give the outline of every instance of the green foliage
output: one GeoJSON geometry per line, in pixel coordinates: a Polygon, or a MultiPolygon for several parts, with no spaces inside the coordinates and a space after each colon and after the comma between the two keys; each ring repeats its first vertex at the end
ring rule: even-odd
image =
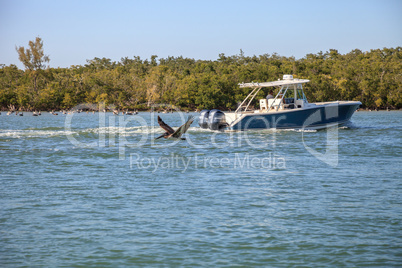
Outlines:
{"type": "Polygon", "coordinates": [[[29,41],[29,47],[31,47],[26,49],[23,47],[16,47],[19,56],[19,60],[24,64],[25,68],[30,70],[32,71],[36,70],[40,70],[46,68],[46,63],[50,61],[48,56],[44,54],[43,46],[43,42],[40,37],[36,37],[35,41],[29,41]]]}
{"type": "MultiPolygon", "coordinates": [[[[26,69],[26,74],[32,77],[33,88],[34,92],[31,97],[33,98],[33,103],[29,103],[35,105],[37,101],[38,87],[38,80],[43,74],[43,69],[46,68],[46,63],[50,61],[49,57],[44,54],[43,43],[40,37],[36,37],[35,41],[29,41],[29,48],[25,49],[24,47],[16,47],[16,50],[19,56],[19,60],[23,63],[26,69]]],[[[24,100],[24,106],[27,104],[24,100]]],[[[23,94],[20,91],[19,94],[23,94]]],[[[21,102],[19,105],[23,105],[21,102]]]]}
{"type": "MultiPolygon", "coordinates": [[[[143,60],[139,57],[123,58],[117,63],[105,58],[96,58],[87,61],[86,65],[67,68],[45,68],[43,64],[49,60],[43,53],[43,44],[39,37],[35,42],[30,42],[30,49],[17,48],[20,58],[26,68],[24,72],[13,65],[0,67],[0,105],[3,110],[11,105],[24,109],[67,109],[82,103],[98,103],[102,102],[120,109],[148,109],[153,105],[163,103],[172,105],[185,109],[209,109],[216,108],[233,110],[249,94],[249,89],[240,89],[237,83],[273,81],[282,78],[282,74],[292,74],[297,78],[308,79],[312,82],[305,84],[305,92],[310,102],[340,100],[360,100],[366,108],[402,108],[402,56],[401,47],[379,49],[363,52],[357,49],[343,55],[333,49],[326,53],[309,54],[298,60],[292,57],[283,57],[276,54],[247,57],[240,50],[240,55],[228,56],[221,53],[216,61],[197,60],[180,57],[159,58],[154,54],[150,60],[143,60]]],[[[262,89],[256,99],[265,97],[268,92],[262,89]]]]}

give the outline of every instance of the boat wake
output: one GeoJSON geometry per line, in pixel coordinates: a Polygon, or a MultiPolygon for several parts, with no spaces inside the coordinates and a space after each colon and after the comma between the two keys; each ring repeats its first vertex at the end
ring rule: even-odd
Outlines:
{"type": "Polygon", "coordinates": [[[77,134],[73,131],[57,130],[0,130],[0,138],[15,138],[19,139],[24,138],[36,138],[51,137],[69,135],[77,134]]]}
{"type": "MultiPolygon", "coordinates": [[[[66,129],[62,127],[32,128],[21,130],[0,130],[0,138],[14,138],[18,139],[31,138],[43,138],[65,136],[69,135],[78,136],[107,135],[134,136],[148,134],[160,134],[164,131],[158,126],[136,126],[132,127],[104,127],[80,129],[66,129]]],[[[312,129],[260,129],[258,130],[247,130],[247,134],[268,134],[266,135],[291,132],[304,133],[315,133],[320,130],[312,129]]],[[[188,129],[187,133],[192,134],[215,134],[242,133],[242,131],[236,131],[232,132],[228,131],[223,132],[218,130],[212,130],[194,126],[188,129]]],[[[339,126],[338,129],[350,129],[361,128],[351,124],[349,125],[339,126]]]]}

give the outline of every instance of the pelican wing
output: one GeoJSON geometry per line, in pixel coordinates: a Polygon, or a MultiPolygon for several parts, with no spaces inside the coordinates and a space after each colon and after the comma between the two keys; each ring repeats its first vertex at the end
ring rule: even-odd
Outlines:
{"type": "Polygon", "coordinates": [[[194,118],[193,116],[189,116],[187,122],[185,123],[176,130],[172,135],[172,137],[176,138],[180,138],[182,134],[184,134],[188,129],[194,120],[194,118]]]}
{"type": "Polygon", "coordinates": [[[169,134],[171,134],[175,132],[170,126],[163,122],[163,121],[158,115],[158,123],[162,129],[163,129],[169,134]]]}

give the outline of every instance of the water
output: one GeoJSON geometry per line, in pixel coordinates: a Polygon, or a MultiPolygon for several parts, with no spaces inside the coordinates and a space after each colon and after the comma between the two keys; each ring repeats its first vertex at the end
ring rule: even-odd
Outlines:
{"type": "MultiPolygon", "coordinates": [[[[153,266],[218,267],[227,266],[250,267],[333,267],[402,266],[402,205],[401,192],[402,112],[357,112],[347,126],[321,131],[250,131],[238,133],[219,133],[198,129],[197,119],[188,132],[186,141],[173,142],[161,139],[154,142],[153,138],[163,133],[154,120],[157,114],[143,113],[133,116],[118,116],[97,114],[51,115],[46,113],[37,118],[26,112],[23,117],[1,114],[0,119],[0,206],[0,263],[2,267],[118,267],[153,266]]],[[[174,128],[179,126],[188,114],[158,114],[174,128]]]]}

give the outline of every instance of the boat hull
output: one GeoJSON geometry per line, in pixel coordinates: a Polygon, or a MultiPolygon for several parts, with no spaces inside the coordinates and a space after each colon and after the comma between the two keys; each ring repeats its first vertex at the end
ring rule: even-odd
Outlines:
{"type": "Polygon", "coordinates": [[[359,102],[351,102],[346,102],[338,103],[338,102],[315,105],[313,105],[307,108],[289,110],[276,112],[244,114],[240,118],[240,119],[233,122],[228,126],[227,130],[235,130],[262,129],[268,129],[272,128],[279,129],[318,129],[325,128],[345,123],[349,121],[355,111],[360,107],[361,103],[359,102]]]}

